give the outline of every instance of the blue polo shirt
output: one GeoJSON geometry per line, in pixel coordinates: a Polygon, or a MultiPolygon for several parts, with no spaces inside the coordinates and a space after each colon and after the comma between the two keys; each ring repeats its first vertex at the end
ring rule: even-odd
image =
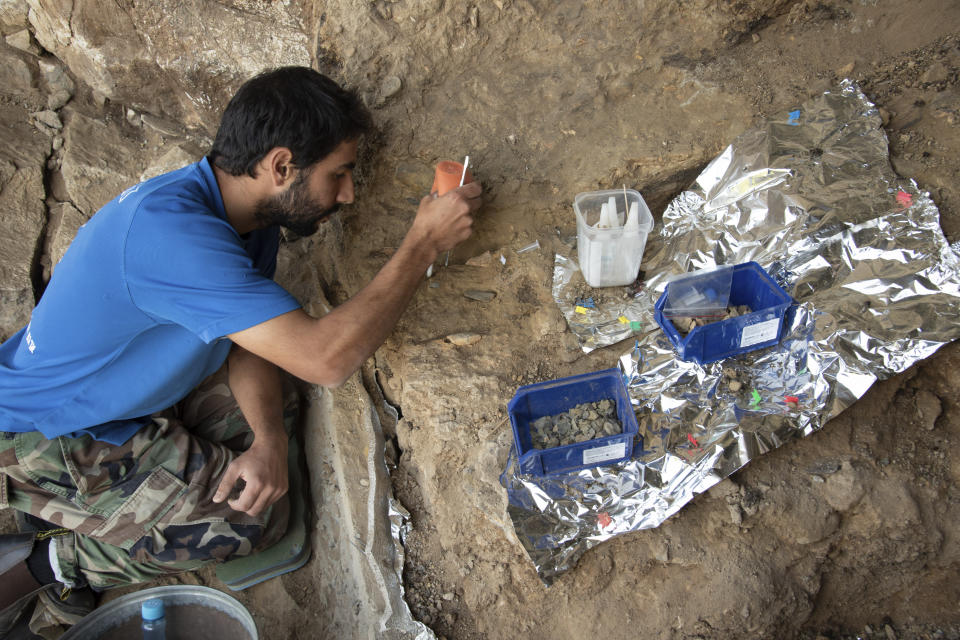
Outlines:
{"type": "Polygon", "coordinates": [[[146,422],[150,414],[172,406],[224,363],[232,343],[226,336],[300,307],[296,300],[273,280],[280,230],[274,226],[241,237],[228,222],[217,182],[207,159],[131,187],[101,209],[80,230],[56,270],[28,325],[0,346],[0,431],[15,432],[38,430],[48,438],[85,433],[114,444],[122,444],[146,422]]]}

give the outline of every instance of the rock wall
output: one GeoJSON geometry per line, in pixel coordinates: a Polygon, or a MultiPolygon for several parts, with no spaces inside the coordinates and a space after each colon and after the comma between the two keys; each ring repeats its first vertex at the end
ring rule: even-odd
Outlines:
{"type": "Polygon", "coordinates": [[[309,40],[303,29],[298,6],[289,2],[129,2],[106,3],[101,0],[29,0],[29,18],[35,38],[45,49],[64,62],[76,76],[88,85],[98,96],[173,121],[186,128],[215,131],[219,111],[241,82],[264,68],[293,64],[310,64],[309,40]]]}
{"type": "Polygon", "coordinates": [[[0,6],[0,34],[3,38],[0,78],[4,98],[0,106],[0,217],[5,232],[0,239],[0,339],[5,339],[27,322],[29,313],[79,225],[122,190],[140,180],[198,159],[209,145],[223,106],[241,82],[264,69],[287,64],[310,65],[309,18],[298,4],[246,2],[157,3],[5,0],[0,6]]]}
{"type": "MultiPolygon", "coordinates": [[[[46,160],[53,146],[53,137],[60,123],[55,113],[47,111],[45,78],[37,57],[39,51],[31,40],[27,24],[25,3],[11,2],[0,6],[0,33],[6,41],[4,63],[0,65],[0,86],[4,87],[4,98],[0,112],[0,228],[4,229],[0,237],[0,339],[4,339],[26,324],[35,302],[34,291],[37,264],[42,252],[41,242],[46,225],[45,188],[44,181],[46,160]],[[43,123],[48,120],[53,127],[43,123]]],[[[45,65],[56,66],[52,59],[44,59],[45,65]]]]}

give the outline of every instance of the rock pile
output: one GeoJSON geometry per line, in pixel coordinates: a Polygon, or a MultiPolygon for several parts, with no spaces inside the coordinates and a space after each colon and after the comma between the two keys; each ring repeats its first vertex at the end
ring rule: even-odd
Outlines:
{"type": "Polygon", "coordinates": [[[552,448],[586,441],[599,437],[615,435],[622,432],[622,427],[617,418],[615,401],[611,399],[603,399],[598,401],[580,404],[563,413],[539,418],[531,423],[531,435],[533,446],[538,449],[552,448]]]}
{"type": "Polygon", "coordinates": [[[685,335],[698,326],[703,326],[711,323],[725,320],[748,314],[752,312],[751,308],[746,305],[741,305],[734,307],[728,307],[723,315],[687,317],[685,316],[672,317],[670,320],[674,326],[680,333],[685,335]]]}

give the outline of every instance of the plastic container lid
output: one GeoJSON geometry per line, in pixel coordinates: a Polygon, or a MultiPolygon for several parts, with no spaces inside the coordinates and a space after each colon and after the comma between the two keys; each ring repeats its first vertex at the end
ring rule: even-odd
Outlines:
{"type": "Polygon", "coordinates": [[[157,620],[164,617],[164,604],[162,599],[156,598],[155,598],[144,601],[141,605],[141,615],[144,620],[157,620]]]}
{"type": "Polygon", "coordinates": [[[666,299],[663,309],[664,315],[668,317],[698,317],[724,315],[729,302],[733,273],[733,265],[723,265],[710,269],[701,270],[677,276],[667,281],[666,299]]]}
{"type": "Polygon", "coordinates": [[[215,589],[192,585],[168,585],[148,588],[123,595],[104,604],[85,616],[66,631],[60,640],[102,640],[108,637],[111,631],[134,620],[141,622],[141,606],[147,599],[162,598],[165,610],[170,613],[164,618],[169,637],[195,637],[200,624],[210,631],[202,637],[217,638],[226,637],[232,640],[256,640],[260,638],[253,618],[244,606],[234,598],[215,589]],[[190,614],[178,617],[174,614],[183,607],[190,607],[190,614]],[[236,625],[240,625],[242,632],[236,633],[236,625]],[[220,631],[230,630],[229,634],[220,631]]]}

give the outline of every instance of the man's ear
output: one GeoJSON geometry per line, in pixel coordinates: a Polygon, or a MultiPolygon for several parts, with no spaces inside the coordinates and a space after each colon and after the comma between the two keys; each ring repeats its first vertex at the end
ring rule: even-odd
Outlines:
{"type": "Polygon", "coordinates": [[[264,156],[260,163],[263,174],[268,178],[270,185],[276,189],[283,189],[293,181],[296,173],[296,169],[292,162],[292,152],[287,147],[274,147],[264,156]]]}

